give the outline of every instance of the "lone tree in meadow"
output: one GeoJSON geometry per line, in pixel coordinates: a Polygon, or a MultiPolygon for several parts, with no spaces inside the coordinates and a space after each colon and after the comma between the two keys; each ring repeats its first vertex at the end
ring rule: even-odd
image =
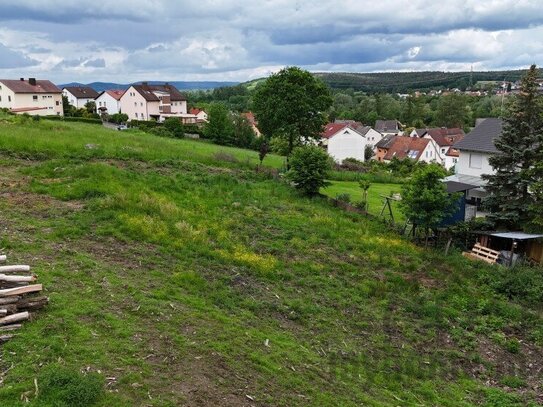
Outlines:
{"type": "Polygon", "coordinates": [[[436,164],[430,164],[430,165],[419,167],[408,182],[403,185],[401,195],[400,207],[405,216],[413,223],[413,229],[420,227],[424,228],[427,237],[429,230],[436,227],[446,218],[454,213],[458,205],[458,196],[447,192],[446,187],[442,180],[447,172],[440,166],[436,164]]]}
{"type": "Polygon", "coordinates": [[[291,156],[291,165],[286,177],[293,182],[294,186],[304,194],[310,196],[316,195],[322,187],[329,185],[326,179],[331,168],[331,157],[322,149],[313,145],[306,145],[294,149],[291,156]]]}
{"type": "Polygon", "coordinates": [[[488,218],[494,222],[496,227],[502,227],[514,230],[526,228],[534,219],[533,209],[543,204],[540,200],[537,206],[537,195],[533,190],[541,183],[543,176],[543,168],[539,165],[543,160],[543,97],[538,93],[537,72],[536,66],[532,65],[521,81],[520,93],[514,98],[504,119],[502,135],[494,141],[498,152],[488,160],[495,171],[493,175],[482,175],[488,182],[486,189],[490,194],[486,202],[490,214],[488,218]]]}
{"type": "Polygon", "coordinates": [[[316,78],[309,72],[296,67],[288,67],[271,76],[261,85],[257,89],[254,96],[254,105],[253,109],[259,124],[259,128],[268,139],[275,138],[283,138],[287,144],[287,157],[291,154],[295,146],[311,140],[319,139],[326,120],[325,113],[332,104],[333,100],[327,87],[322,81],[316,78]]]}

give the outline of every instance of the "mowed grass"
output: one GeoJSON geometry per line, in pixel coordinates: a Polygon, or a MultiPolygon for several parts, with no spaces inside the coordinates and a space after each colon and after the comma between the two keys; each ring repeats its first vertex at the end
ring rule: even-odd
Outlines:
{"type": "MultiPolygon", "coordinates": [[[[377,216],[381,214],[385,200],[382,196],[391,196],[395,193],[401,193],[401,184],[371,183],[368,193],[367,199],[368,207],[368,213],[377,216]]],[[[360,187],[358,182],[354,181],[329,181],[331,185],[325,188],[320,191],[327,196],[334,198],[341,194],[349,194],[353,203],[360,202],[363,198],[363,191],[360,187]]],[[[406,219],[400,210],[397,201],[390,201],[395,222],[402,222],[406,219]]],[[[388,208],[385,208],[384,216],[388,219],[390,218],[388,208]]]]}
{"type": "Polygon", "coordinates": [[[25,324],[16,338],[2,346],[0,405],[62,406],[81,405],[114,406],[472,406],[536,406],[541,400],[542,320],[540,306],[513,301],[492,289],[493,268],[464,259],[455,253],[445,259],[440,253],[420,249],[385,229],[382,223],[332,207],[324,198],[303,199],[289,186],[258,172],[242,158],[254,153],[237,150],[238,162],[216,160],[209,152],[223,148],[205,144],[206,150],[190,150],[196,142],[158,139],[138,133],[108,133],[89,125],[71,124],[59,131],[42,123],[21,124],[0,123],[0,225],[2,232],[0,243],[12,263],[31,263],[50,298],[50,305],[25,324]],[[100,145],[102,154],[90,157],[85,144],[100,145]],[[133,141],[138,147],[136,158],[125,156],[133,141]]]}

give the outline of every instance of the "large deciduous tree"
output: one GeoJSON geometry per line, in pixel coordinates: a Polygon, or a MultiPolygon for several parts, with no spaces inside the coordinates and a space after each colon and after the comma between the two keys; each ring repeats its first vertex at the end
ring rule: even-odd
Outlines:
{"type": "Polygon", "coordinates": [[[537,195],[533,190],[541,181],[543,169],[539,165],[543,159],[542,149],[543,135],[543,97],[538,93],[537,72],[536,66],[532,65],[527,73],[522,79],[520,92],[511,103],[504,121],[502,135],[494,142],[498,152],[488,160],[494,170],[494,174],[483,176],[488,182],[486,189],[491,194],[486,202],[491,213],[488,218],[493,221],[497,227],[512,229],[522,229],[528,227],[533,219],[533,210],[536,206],[537,195]]]}
{"type": "Polygon", "coordinates": [[[295,146],[313,139],[319,139],[326,120],[326,112],[332,104],[332,99],[326,85],[310,73],[297,67],[288,67],[271,76],[261,85],[257,89],[254,96],[253,109],[259,124],[259,128],[267,138],[281,138],[285,140],[288,146],[287,155],[291,153],[295,146]]]}

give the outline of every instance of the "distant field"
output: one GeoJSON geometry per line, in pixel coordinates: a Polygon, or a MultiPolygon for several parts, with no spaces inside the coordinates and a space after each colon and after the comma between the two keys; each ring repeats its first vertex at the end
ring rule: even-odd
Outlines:
{"type": "MultiPolygon", "coordinates": [[[[399,193],[401,189],[401,184],[390,184],[372,183],[368,192],[368,213],[375,215],[379,215],[383,207],[384,199],[382,196],[390,196],[394,193],[399,193]]],[[[358,182],[346,181],[330,181],[332,185],[321,190],[322,193],[332,198],[336,198],[338,194],[350,194],[352,202],[359,202],[362,198],[363,192],[359,186],[358,182]]],[[[392,205],[395,221],[401,222],[405,219],[403,215],[399,210],[397,202],[392,203],[392,205]]],[[[388,209],[385,212],[388,218],[388,209]]]]}

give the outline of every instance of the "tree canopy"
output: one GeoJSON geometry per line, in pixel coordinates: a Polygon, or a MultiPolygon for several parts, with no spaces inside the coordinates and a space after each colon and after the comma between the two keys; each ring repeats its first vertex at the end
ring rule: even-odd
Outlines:
{"type": "Polygon", "coordinates": [[[454,212],[458,204],[458,196],[447,193],[445,185],[442,180],[446,173],[442,167],[436,164],[430,164],[428,165],[419,167],[413,174],[412,178],[408,182],[403,185],[401,195],[400,208],[405,215],[415,226],[419,226],[426,229],[436,227],[446,218],[454,212]]]}
{"type": "Polygon", "coordinates": [[[313,139],[318,139],[327,120],[326,112],[332,104],[332,99],[326,85],[307,71],[294,67],[288,67],[275,74],[271,75],[267,80],[256,89],[253,102],[253,109],[259,124],[259,128],[267,138],[282,138],[287,140],[289,156],[296,144],[313,139]]]}

